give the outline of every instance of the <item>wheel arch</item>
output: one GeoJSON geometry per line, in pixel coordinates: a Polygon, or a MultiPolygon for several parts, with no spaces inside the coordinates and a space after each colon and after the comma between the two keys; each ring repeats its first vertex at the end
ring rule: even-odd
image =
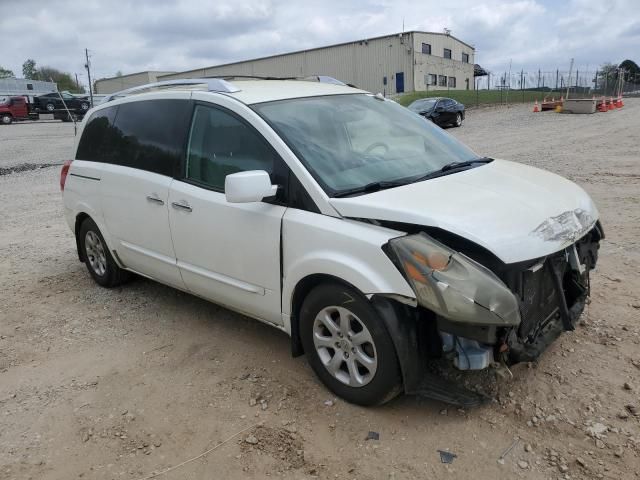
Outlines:
{"type": "Polygon", "coordinates": [[[297,283],[293,291],[291,308],[290,327],[292,355],[296,357],[305,354],[300,335],[299,313],[305,298],[316,287],[325,283],[334,283],[341,284],[363,294],[367,298],[382,320],[392,340],[400,366],[404,391],[408,393],[415,393],[424,375],[428,344],[427,337],[434,335],[435,321],[432,313],[405,305],[387,296],[380,294],[371,295],[370,298],[354,285],[344,279],[328,274],[321,273],[306,276],[297,283]]]}
{"type": "Polygon", "coordinates": [[[91,219],[91,216],[85,212],[79,212],[75,218],[75,222],[74,231],[78,256],[79,260],[82,262],[86,262],[86,257],[81,247],[80,242],[79,234],[82,223],[87,219],[91,219]]]}

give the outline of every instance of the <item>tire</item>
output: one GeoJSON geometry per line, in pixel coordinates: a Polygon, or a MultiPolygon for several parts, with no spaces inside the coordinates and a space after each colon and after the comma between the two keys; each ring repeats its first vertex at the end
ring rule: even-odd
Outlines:
{"type": "Polygon", "coordinates": [[[89,103],[85,102],[82,102],[80,106],[83,111],[87,111],[89,108],[89,103]]]}
{"type": "Polygon", "coordinates": [[[7,114],[3,114],[0,118],[1,123],[4,125],[8,125],[12,123],[13,119],[13,118],[11,115],[7,114]]]}
{"type": "Polygon", "coordinates": [[[97,283],[102,286],[108,288],[113,288],[128,280],[129,273],[118,267],[113,258],[100,231],[95,223],[91,218],[87,218],[83,222],[79,230],[78,244],[81,249],[81,257],[84,261],[90,274],[97,283]]]}
{"type": "Polygon", "coordinates": [[[300,313],[300,330],[301,340],[309,362],[313,370],[323,383],[335,394],[352,403],[365,406],[380,405],[392,399],[400,393],[402,384],[399,364],[393,342],[381,318],[373,307],[361,293],[349,287],[336,283],[327,283],[314,288],[304,300],[300,313]]]}
{"type": "Polygon", "coordinates": [[[55,105],[52,103],[47,103],[45,106],[46,110],[49,112],[53,112],[55,109],[55,105]]]}
{"type": "Polygon", "coordinates": [[[460,127],[462,125],[463,119],[462,115],[459,111],[456,115],[455,125],[456,127],[460,127]]]}

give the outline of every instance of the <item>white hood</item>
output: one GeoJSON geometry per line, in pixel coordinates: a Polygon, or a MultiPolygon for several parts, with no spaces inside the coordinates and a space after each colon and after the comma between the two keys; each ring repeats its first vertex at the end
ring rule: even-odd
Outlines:
{"type": "Polygon", "coordinates": [[[585,234],[595,223],[599,215],[594,203],[584,190],[569,180],[546,171],[514,162],[495,160],[488,164],[460,172],[408,185],[350,198],[331,198],[330,203],[342,216],[400,222],[435,227],[454,233],[484,247],[507,264],[542,257],[563,249],[585,234]]]}

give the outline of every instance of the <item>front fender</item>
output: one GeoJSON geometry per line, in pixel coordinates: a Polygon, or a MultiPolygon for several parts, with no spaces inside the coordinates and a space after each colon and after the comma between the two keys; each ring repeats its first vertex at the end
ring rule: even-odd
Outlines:
{"type": "Polygon", "coordinates": [[[353,286],[365,295],[378,294],[394,294],[415,300],[415,294],[410,286],[381,248],[390,240],[405,233],[363,222],[327,216],[299,210],[288,209],[283,219],[283,289],[282,314],[292,315],[293,292],[300,281],[311,275],[325,275],[339,278],[353,286]]]}

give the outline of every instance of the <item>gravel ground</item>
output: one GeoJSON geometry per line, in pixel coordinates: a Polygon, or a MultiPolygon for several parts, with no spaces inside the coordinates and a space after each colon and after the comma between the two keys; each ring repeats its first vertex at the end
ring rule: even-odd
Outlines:
{"type": "Polygon", "coordinates": [[[592,284],[593,296],[577,330],[563,335],[536,364],[513,367],[513,380],[498,379],[496,402],[469,412],[404,396],[380,408],[360,408],[333,398],[314,377],[304,358],[291,359],[286,335],[217,306],[140,278],[121,288],[107,291],[95,285],[76,256],[74,240],[62,217],[58,187],[59,167],[7,173],[7,166],[57,164],[70,157],[74,126],[60,123],[16,124],[0,128],[0,201],[3,206],[0,223],[0,479],[141,479],[213,449],[205,456],[158,477],[163,479],[264,478],[422,479],[426,478],[627,479],[639,477],[640,365],[640,244],[640,173],[639,158],[640,100],[632,100],[620,111],[588,116],[531,113],[528,106],[471,110],[463,127],[449,131],[481,154],[510,159],[545,168],[575,180],[593,196],[600,209],[607,236],[592,284]],[[452,464],[441,464],[438,449],[457,454],[452,464]],[[365,440],[369,431],[379,432],[379,440],[365,440]],[[519,438],[501,462],[499,458],[519,438]]]}

